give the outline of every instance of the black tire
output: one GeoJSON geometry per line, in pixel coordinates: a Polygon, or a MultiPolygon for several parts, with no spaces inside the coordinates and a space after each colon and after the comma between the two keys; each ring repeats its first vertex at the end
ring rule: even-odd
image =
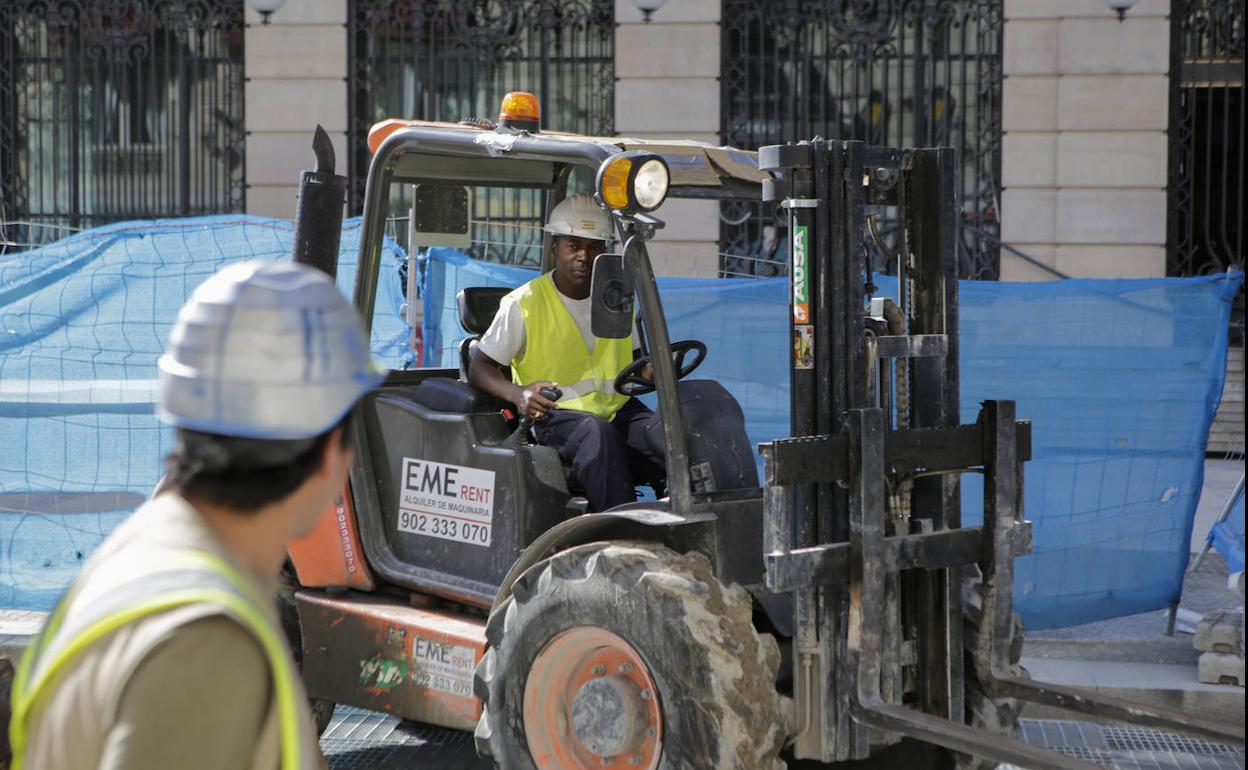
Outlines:
{"type": "MultiPolygon", "coordinates": [[[[1000,735],[1010,736],[1015,732],[1021,708],[1016,699],[993,699],[982,685],[976,666],[974,653],[982,616],[982,586],[977,577],[963,585],[964,682],[965,724],[1000,735]]],[[[866,759],[854,762],[822,766],[839,770],[890,770],[895,767],[910,770],[993,770],[999,767],[997,762],[974,756],[961,754],[936,745],[907,738],[866,759]]],[[[1019,615],[1014,613],[1010,632],[1009,663],[1017,668],[1020,676],[1026,676],[1025,670],[1018,666],[1023,644],[1023,625],[1019,615]]],[[[815,767],[814,762],[801,767],[815,767]]]]}
{"type": "MultiPolygon", "coordinates": [[[[977,579],[964,584],[963,599],[963,632],[966,651],[964,659],[966,720],[969,725],[1000,735],[1009,736],[1014,735],[1023,704],[1013,698],[992,698],[981,683],[980,674],[977,670],[975,650],[982,619],[982,583],[977,579]]],[[[1026,671],[1019,665],[1024,641],[1024,628],[1020,615],[1014,611],[1010,631],[1008,663],[1017,669],[1017,676],[1026,676],[1026,671]]],[[[993,770],[999,766],[996,762],[978,757],[956,754],[956,768],[960,770],[993,770]]]]}
{"type": "Polygon", "coordinates": [[[486,631],[488,650],[476,670],[475,690],[484,707],[475,735],[477,750],[504,770],[535,770],[525,733],[524,696],[529,670],[549,641],[570,628],[589,626],[605,630],[627,641],[643,659],[656,686],[664,726],[659,770],[784,770],[778,754],[790,734],[791,702],[777,693],[775,683],[781,654],[773,637],[755,632],[750,595],[738,585],[725,587],[715,578],[709,560],[700,553],[681,554],[652,543],[597,543],[562,552],[530,568],[515,584],[512,595],[490,616],[486,631]]]}
{"type": "MultiPolygon", "coordinates": [[[[297,670],[302,672],[303,655],[302,642],[297,609],[294,599],[294,593],[299,587],[298,580],[293,568],[288,563],[279,574],[278,606],[279,618],[288,641],[297,670]]],[[[336,705],[333,701],[314,698],[309,698],[309,705],[316,727],[318,737],[323,734],[331,722],[336,705]]]]}

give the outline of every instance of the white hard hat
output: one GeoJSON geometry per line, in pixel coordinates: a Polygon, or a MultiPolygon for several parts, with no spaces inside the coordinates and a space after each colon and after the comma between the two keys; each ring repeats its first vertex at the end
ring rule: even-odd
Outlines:
{"type": "Polygon", "coordinates": [[[264,439],[302,439],[319,435],[338,423],[361,396],[384,378],[372,365],[368,343],[358,316],[329,277],[320,271],[298,263],[253,260],[227,266],[199,286],[179,313],[166,353],[158,361],[160,388],[157,414],[162,420],[186,429],[238,437],[264,439]]]}
{"type": "Polygon", "coordinates": [[[570,196],[559,202],[552,210],[544,230],[555,235],[567,235],[604,241],[612,241],[611,221],[607,212],[596,203],[591,194],[582,193],[570,196]]]}

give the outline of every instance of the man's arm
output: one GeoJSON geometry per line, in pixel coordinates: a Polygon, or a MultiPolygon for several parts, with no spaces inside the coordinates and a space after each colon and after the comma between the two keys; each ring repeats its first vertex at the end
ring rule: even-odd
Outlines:
{"type": "Polygon", "coordinates": [[[504,377],[500,369],[501,365],[483,352],[478,348],[474,346],[471,353],[468,375],[471,384],[481,390],[502,400],[514,403],[519,395],[520,388],[512,382],[504,377]]]}
{"type": "Polygon", "coordinates": [[[500,371],[500,365],[482,351],[474,348],[469,365],[469,380],[472,385],[489,394],[515,405],[520,415],[529,417],[535,420],[542,420],[548,411],[557,407],[556,403],[541,395],[540,390],[545,387],[554,387],[554,383],[546,381],[538,381],[522,387],[505,378],[500,371]]]}
{"type": "Polygon", "coordinates": [[[499,361],[510,361],[522,355],[525,343],[526,333],[524,318],[517,302],[505,297],[490,326],[474,348],[469,363],[469,380],[472,385],[489,394],[515,405],[520,416],[526,416],[536,421],[544,419],[549,410],[556,407],[554,403],[540,395],[540,389],[554,385],[546,381],[534,382],[524,386],[517,386],[502,375],[499,361]]]}

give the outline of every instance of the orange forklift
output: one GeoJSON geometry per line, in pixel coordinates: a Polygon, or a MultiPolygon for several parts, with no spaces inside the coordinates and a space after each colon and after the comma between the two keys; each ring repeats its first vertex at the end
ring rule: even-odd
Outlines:
{"type": "MultiPolygon", "coordinates": [[[[373,127],[354,304],[371,328],[388,206],[394,185],[413,185],[413,243],[465,247],[471,231],[469,187],[537,190],[546,212],[586,179],[615,224],[620,248],[596,259],[592,277],[593,329],[600,338],[623,338],[639,326],[645,355],[621,373],[614,386],[627,396],[654,391],[659,405],[646,434],[667,460],[668,496],[588,514],[555,450],[532,443],[527,426],[466,381],[470,342],[486,330],[505,291],[469,287],[459,297],[463,366],[393,371],[351,419],[356,458],[348,487],[311,535],[291,547],[284,617],[323,728],[336,702],[475,733],[476,750],[504,769],[779,770],[789,759],[925,767],[991,767],[999,763],[1088,770],[1096,766],[1012,738],[1020,701],[1029,700],[1110,718],[1188,731],[1243,745],[1243,729],[1031,682],[1018,666],[1022,629],[1012,609],[1012,559],[1030,549],[1030,527],[1021,514],[1022,463],[1029,457],[1030,425],[1015,419],[1012,401],[986,402],[976,421],[963,425],[958,416],[955,156],[948,148],[903,150],[819,140],[746,151],[697,143],[582,136],[543,130],[532,94],[507,95],[497,124],[388,120],[373,127]],[[739,404],[719,382],[691,377],[708,352],[700,340],[671,341],[646,244],[664,224],[654,212],[669,198],[768,200],[788,222],[791,264],[791,334],[792,437],[762,444],[762,484],[739,404]],[[867,213],[890,209],[897,219],[901,296],[870,302],[867,213]],[[961,526],[957,480],[961,472],[985,473],[984,526],[961,526]]],[[[321,165],[303,184],[295,258],[334,273],[338,239],[328,236],[343,201],[326,139],[316,142],[321,165]]],[[[554,266],[545,236],[542,270],[554,266]]]]}

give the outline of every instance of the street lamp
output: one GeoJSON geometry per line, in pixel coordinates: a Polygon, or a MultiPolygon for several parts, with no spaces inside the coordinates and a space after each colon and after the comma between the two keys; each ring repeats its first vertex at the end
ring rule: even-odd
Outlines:
{"type": "Polygon", "coordinates": [[[267,25],[270,23],[270,15],[278,10],[284,5],[286,0],[247,0],[250,6],[262,16],[262,24],[267,25]]]}
{"type": "Polygon", "coordinates": [[[667,0],[633,0],[634,4],[643,14],[643,22],[648,23],[651,21],[651,14],[659,9],[665,4],[667,0]]]}
{"type": "Polygon", "coordinates": [[[1124,21],[1126,13],[1138,0],[1104,0],[1105,4],[1112,10],[1116,12],[1120,22],[1124,21]]]}

